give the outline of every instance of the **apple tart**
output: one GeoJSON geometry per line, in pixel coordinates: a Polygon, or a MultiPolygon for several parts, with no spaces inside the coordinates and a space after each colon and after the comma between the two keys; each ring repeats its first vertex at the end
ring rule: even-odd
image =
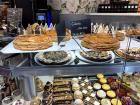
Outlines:
{"type": "Polygon", "coordinates": [[[140,60],[140,48],[130,48],[129,50],[127,49],[120,49],[116,51],[117,55],[123,58],[126,58],[128,60],[140,60]]]}
{"type": "Polygon", "coordinates": [[[127,30],[126,31],[126,36],[130,37],[133,36],[140,36],[140,28],[131,28],[127,30]]]}
{"type": "Polygon", "coordinates": [[[13,46],[17,49],[19,50],[28,51],[41,50],[46,49],[52,46],[52,39],[50,37],[43,35],[20,35],[18,36],[17,36],[13,42],[13,46]]]}
{"type": "Polygon", "coordinates": [[[114,38],[110,35],[108,35],[104,34],[106,35],[102,34],[94,34],[92,35],[88,35],[83,38],[81,44],[82,46],[87,48],[101,51],[109,51],[118,49],[120,47],[120,43],[118,39],[116,38],[114,38]]]}

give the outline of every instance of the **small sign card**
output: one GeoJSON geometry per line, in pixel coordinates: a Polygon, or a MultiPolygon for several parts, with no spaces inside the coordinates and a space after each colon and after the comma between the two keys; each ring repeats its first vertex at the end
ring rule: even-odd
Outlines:
{"type": "Polygon", "coordinates": [[[70,24],[72,35],[78,34],[81,33],[91,33],[91,20],[89,19],[83,19],[85,20],[81,20],[71,21],[70,24]]]}

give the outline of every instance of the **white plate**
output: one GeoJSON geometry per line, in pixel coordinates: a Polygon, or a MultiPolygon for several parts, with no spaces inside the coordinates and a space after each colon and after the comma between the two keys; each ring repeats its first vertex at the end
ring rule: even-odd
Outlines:
{"type": "MultiPolygon", "coordinates": [[[[66,64],[63,65],[69,65],[73,63],[75,59],[75,54],[71,51],[67,51],[67,53],[70,57],[71,56],[70,62],[69,60],[66,64]]],[[[46,65],[41,63],[40,61],[39,63],[38,56],[41,54],[43,54],[43,52],[39,52],[41,53],[37,53],[34,58],[35,62],[39,65],[42,66],[46,66],[47,64],[46,65]]],[[[59,64],[58,63],[58,65],[59,65],[59,64]]]]}
{"type": "Polygon", "coordinates": [[[112,57],[113,58],[107,61],[102,62],[98,62],[90,60],[87,59],[82,56],[81,56],[80,52],[82,51],[76,51],[75,54],[81,61],[88,63],[101,64],[112,62],[115,58],[115,54],[111,51],[108,51],[108,53],[110,53],[112,57]]]}

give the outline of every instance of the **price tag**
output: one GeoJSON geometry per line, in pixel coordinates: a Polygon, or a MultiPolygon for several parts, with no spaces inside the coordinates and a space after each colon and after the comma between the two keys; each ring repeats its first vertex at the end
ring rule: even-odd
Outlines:
{"type": "Polygon", "coordinates": [[[83,20],[71,21],[70,24],[70,26],[72,34],[73,35],[83,33],[87,33],[85,34],[90,33],[91,33],[91,20],[89,19],[85,19],[83,20]]]}

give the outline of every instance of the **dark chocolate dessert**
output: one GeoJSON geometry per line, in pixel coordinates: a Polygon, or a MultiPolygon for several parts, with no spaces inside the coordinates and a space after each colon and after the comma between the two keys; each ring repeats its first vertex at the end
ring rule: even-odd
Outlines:
{"type": "Polygon", "coordinates": [[[111,54],[107,53],[109,52],[104,51],[100,52],[94,51],[89,51],[85,52],[80,52],[81,56],[82,56],[87,59],[92,61],[99,62],[103,62],[111,60],[112,58],[111,54]]]}

